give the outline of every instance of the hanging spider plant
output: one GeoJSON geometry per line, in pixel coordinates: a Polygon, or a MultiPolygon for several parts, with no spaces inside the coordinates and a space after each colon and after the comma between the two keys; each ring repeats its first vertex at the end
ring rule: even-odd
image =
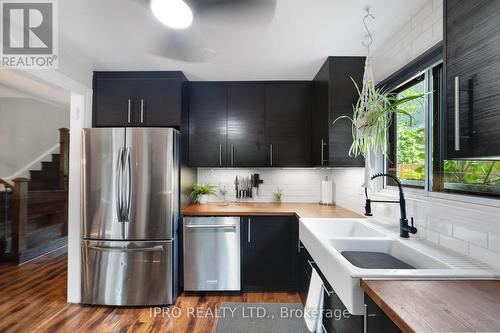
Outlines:
{"type": "Polygon", "coordinates": [[[410,119],[410,123],[413,118],[409,113],[400,108],[401,105],[423,97],[424,93],[402,97],[395,93],[380,88],[376,88],[373,81],[368,81],[362,92],[354,79],[351,78],[360,97],[357,102],[353,107],[353,117],[343,116],[336,118],[332,125],[339,120],[345,118],[350,120],[352,124],[352,130],[353,142],[349,151],[349,156],[357,157],[361,154],[365,158],[369,149],[375,153],[381,148],[383,154],[387,154],[388,150],[388,129],[392,122],[393,114],[397,113],[407,115],[410,119]]]}

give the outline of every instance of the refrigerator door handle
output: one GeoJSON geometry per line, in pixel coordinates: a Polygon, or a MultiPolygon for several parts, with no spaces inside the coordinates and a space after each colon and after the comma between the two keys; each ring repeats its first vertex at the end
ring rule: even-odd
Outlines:
{"type": "Polygon", "coordinates": [[[123,158],[124,148],[122,147],[121,146],[118,153],[117,164],[115,182],[116,204],[116,210],[118,221],[119,222],[123,222],[123,208],[122,189],[122,185],[123,163],[123,158]]]}
{"type": "Polygon", "coordinates": [[[143,247],[132,248],[116,247],[108,246],[92,245],[88,245],[87,247],[94,250],[98,251],[115,252],[162,252],[163,250],[163,246],[143,247]]]}
{"type": "Polygon", "coordinates": [[[124,188],[125,193],[124,194],[124,199],[126,203],[125,210],[124,222],[130,222],[131,199],[132,195],[132,183],[131,160],[131,156],[130,152],[131,148],[126,146],[125,151],[125,155],[124,159],[125,163],[125,168],[124,168],[127,173],[127,177],[126,179],[127,183],[125,187],[124,188]]]}

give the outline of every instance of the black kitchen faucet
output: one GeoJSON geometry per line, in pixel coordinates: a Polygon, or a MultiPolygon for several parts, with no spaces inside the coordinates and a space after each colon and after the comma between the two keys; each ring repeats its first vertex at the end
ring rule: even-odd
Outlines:
{"type": "Polygon", "coordinates": [[[368,198],[367,188],[365,188],[366,203],[365,206],[365,216],[372,216],[371,209],[371,202],[382,203],[399,203],[401,216],[400,219],[400,237],[405,238],[409,238],[409,233],[416,234],[418,229],[414,227],[413,216],[411,219],[411,226],[408,225],[408,220],[406,216],[406,203],[405,199],[402,185],[399,179],[389,174],[383,173],[379,173],[372,176],[371,179],[372,180],[379,177],[388,177],[392,179],[397,183],[399,190],[399,201],[381,200],[372,200],[368,198]]]}

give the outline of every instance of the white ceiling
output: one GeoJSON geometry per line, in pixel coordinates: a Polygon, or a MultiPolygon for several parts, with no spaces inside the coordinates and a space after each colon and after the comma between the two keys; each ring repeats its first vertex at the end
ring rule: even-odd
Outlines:
{"type": "MultiPolygon", "coordinates": [[[[365,51],[361,43],[366,33],[362,24],[365,6],[370,6],[376,20],[368,22],[375,38],[375,49],[401,27],[409,18],[430,0],[246,0],[245,5],[230,9],[215,4],[194,11],[194,24],[186,30],[177,31],[164,26],[155,19],[150,11],[148,0],[59,0],[60,47],[64,56],[75,57],[95,70],[181,70],[192,80],[233,80],[312,79],[327,55],[364,55],[365,51]],[[258,8],[265,8],[259,12],[253,11],[258,8]]],[[[194,1],[216,1],[212,0],[189,0],[194,1]]]]}
{"type": "Polygon", "coordinates": [[[38,80],[21,71],[1,69],[0,72],[0,98],[32,98],[53,104],[59,107],[69,107],[70,103],[70,92],[63,89],[38,80]]]}

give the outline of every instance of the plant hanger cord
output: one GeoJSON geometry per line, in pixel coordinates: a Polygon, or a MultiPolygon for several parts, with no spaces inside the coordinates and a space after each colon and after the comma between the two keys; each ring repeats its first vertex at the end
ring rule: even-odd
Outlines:
{"type": "MultiPolygon", "coordinates": [[[[374,78],[371,59],[370,48],[374,41],[373,35],[372,35],[366,22],[367,18],[376,19],[370,12],[370,8],[366,7],[366,14],[363,19],[363,24],[367,33],[365,36],[366,41],[362,41],[361,44],[366,47],[367,52],[364,71],[362,89],[360,98],[361,104],[361,108],[368,114],[372,112],[369,101],[370,95],[370,91],[373,91],[374,85],[374,78]]],[[[370,178],[373,170],[372,163],[375,163],[372,160],[372,149],[367,146],[365,157],[365,171],[363,187],[371,189],[372,183],[370,178]]],[[[358,132],[361,129],[357,128],[358,132]]]]}

